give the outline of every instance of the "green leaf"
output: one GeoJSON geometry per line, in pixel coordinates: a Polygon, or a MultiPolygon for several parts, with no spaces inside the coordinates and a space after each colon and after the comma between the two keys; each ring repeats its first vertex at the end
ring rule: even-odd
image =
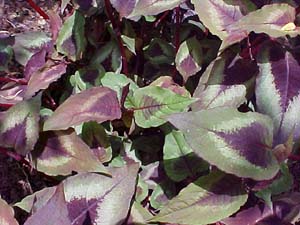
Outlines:
{"type": "Polygon", "coordinates": [[[273,181],[271,185],[264,189],[256,193],[256,196],[265,200],[265,201],[271,209],[273,205],[271,198],[273,195],[277,195],[282,193],[287,192],[292,188],[293,184],[293,177],[289,170],[288,166],[284,163],[282,163],[281,166],[280,170],[281,174],[280,177],[273,181]]]}
{"type": "Polygon", "coordinates": [[[0,71],[4,71],[7,70],[8,65],[12,58],[13,54],[13,50],[11,46],[3,44],[0,43],[0,71]]]}
{"type": "Polygon", "coordinates": [[[134,54],[136,55],[135,46],[135,39],[124,35],[121,35],[122,40],[124,45],[134,54]]]}
{"type": "Polygon", "coordinates": [[[194,97],[198,98],[199,100],[192,105],[192,109],[193,111],[197,111],[207,109],[218,107],[239,107],[242,103],[246,101],[246,87],[243,85],[209,85],[202,91],[201,89],[197,89],[194,93],[194,97]]]}
{"type": "Polygon", "coordinates": [[[186,81],[190,76],[194,75],[201,70],[202,58],[202,49],[198,40],[194,37],[190,38],[182,43],[181,44],[176,55],[175,61],[176,65],[176,68],[180,73],[183,77],[184,81],[186,81]]]}
{"type": "Polygon", "coordinates": [[[5,147],[14,148],[16,152],[20,154],[25,155],[30,152],[33,148],[39,136],[39,116],[41,101],[41,95],[39,95],[29,100],[18,103],[5,112],[4,116],[1,118],[0,129],[0,145],[5,147]]]}
{"type": "Polygon", "coordinates": [[[195,99],[177,94],[170,90],[155,86],[150,86],[142,88],[135,91],[133,95],[133,100],[134,108],[129,109],[134,111],[134,115],[136,123],[143,128],[154,127],[160,126],[166,122],[165,116],[178,112],[181,112],[187,110],[187,107],[197,99],[195,99]]]}
{"type": "Polygon", "coordinates": [[[272,152],[273,132],[272,120],[266,116],[255,112],[242,113],[233,108],[219,107],[207,110],[203,110],[196,112],[180,113],[169,116],[169,120],[172,124],[183,132],[187,142],[197,155],[222,170],[240,177],[245,177],[257,180],[264,180],[273,178],[279,170],[279,166],[277,161],[272,152]]]}
{"type": "Polygon", "coordinates": [[[57,42],[56,40],[57,50],[58,52],[63,54],[67,56],[70,60],[75,61],[81,59],[87,43],[84,32],[85,20],[84,16],[78,11],[76,10],[64,23],[58,35],[57,42]]]}
{"type": "Polygon", "coordinates": [[[202,159],[197,156],[186,142],[183,135],[180,131],[173,130],[165,136],[165,141],[163,151],[164,168],[168,177],[177,182],[181,181],[188,177],[195,177],[198,173],[207,169],[209,165],[202,160],[202,159]]]}
{"type": "Polygon", "coordinates": [[[208,175],[200,178],[193,183],[188,185],[186,188],[182,189],[178,195],[169,202],[166,206],[161,209],[160,213],[150,220],[151,222],[155,222],[187,224],[204,225],[216,222],[229,216],[238,211],[241,206],[244,205],[248,197],[238,178],[216,171],[208,175]]]}

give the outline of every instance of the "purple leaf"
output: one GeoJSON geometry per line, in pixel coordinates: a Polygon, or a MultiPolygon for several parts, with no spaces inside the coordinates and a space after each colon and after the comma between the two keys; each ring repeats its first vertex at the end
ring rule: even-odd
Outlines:
{"type": "Polygon", "coordinates": [[[62,184],[57,187],[55,192],[53,196],[49,199],[45,205],[40,208],[38,211],[28,218],[24,225],[42,225],[40,224],[47,225],[70,225],[72,224],[68,216],[68,211],[64,194],[63,189],[64,191],[64,188],[62,184]]]}
{"type": "Polygon", "coordinates": [[[279,169],[277,161],[270,150],[273,139],[273,128],[271,119],[264,115],[257,113],[250,112],[246,113],[242,113],[233,108],[217,107],[216,108],[194,112],[172,114],[168,119],[172,124],[183,132],[187,142],[197,155],[225,172],[234,174],[240,177],[246,177],[258,180],[263,180],[270,179],[276,175],[279,169]]]}
{"type": "Polygon", "coordinates": [[[3,86],[2,86],[0,90],[0,103],[3,104],[15,104],[22,101],[24,97],[25,92],[27,87],[26,85],[20,85],[16,86],[15,84],[11,85],[12,84],[7,84],[3,86]]]}
{"type": "Polygon", "coordinates": [[[56,41],[58,34],[62,26],[62,20],[57,12],[53,11],[54,10],[49,10],[47,13],[49,17],[49,21],[52,35],[52,40],[55,41],[56,41]]]}
{"type": "Polygon", "coordinates": [[[123,17],[127,17],[133,10],[136,4],[136,0],[110,0],[110,1],[113,6],[119,13],[121,18],[123,17]]]}
{"type": "Polygon", "coordinates": [[[81,172],[100,172],[105,173],[107,171],[100,161],[96,157],[90,149],[76,134],[73,129],[69,129],[66,131],[58,131],[52,133],[48,132],[41,136],[41,141],[37,143],[37,148],[43,149],[42,154],[38,156],[36,164],[37,170],[45,173],[52,176],[63,175],[68,175],[72,173],[72,171],[81,172]]]}
{"type": "Polygon", "coordinates": [[[38,138],[39,134],[39,113],[41,101],[41,96],[40,95],[32,99],[18,103],[5,112],[0,125],[0,140],[1,146],[12,148],[20,154],[25,155],[32,150],[38,138]]]}
{"type": "Polygon", "coordinates": [[[19,224],[14,217],[14,211],[5,201],[0,198],[0,219],[1,225],[17,225],[19,224]]]}
{"type": "Polygon", "coordinates": [[[66,71],[67,65],[63,63],[57,64],[57,65],[52,62],[53,61],[48,61],[43,67],[36,71],[32,74],[28,83],[27,91],[26,92],[24,97],[27,98],[33,97],[35,93],[42,89],[46,89],[51,83],[59,79],[66,71]]]}
{"type": "Polygon", "coordinates": [[[46,62],[46,58],[47,50],[44,48],[41,49],[41,50],[32,55],[30,59],[28,61],[24,69],[24,76],[26,80],[29,80],[32,74],[37,71],[44,66],[46,62]]]}
{"type": "Polygon", "coordinates": [[[199,18],[210,31],[211,33],[216,35],[222,40],[228,37],[230,30],[232,30],[233,26],[237,21],[243,17],[240,7],[237,5],[229,4],[222,0],[192,0],[199,18]]]}
{"type": "Polygon", "coordinates": [[[300,99],[300,82],[299,73],[300,67],[298,63],[289,52],[284,53],[280,48],[273,47],[269,47],[264,50],[262,54],[262,58],[259,64],[260,72],[257,78],[256,83],[257,83],[255,92],[258,111],[268,115],[273,119],[274,129],[274,146],[286,142],[290,134],[294,129],[294,139],[297,140],[300,136],[300,120],[298,114],[300,111],[300,107],[299,103],[300,99]]]}
{"type": "Polygon", "coordinates": [[[186,88],[181,86],[174,82],[172,77],[170,76],[160,76],[159,78],[152,82],[149,86],[156,86],[168,89],[172,91],[177,94],[184,96],[190,96],[190,94],[186,88]]]}
{"type": "Polygon", "coordinates": [[[55,194],[26,221],[25,225],[30,225],[41,224],[78,225],[86,224],[84,222],[89,220],[91,224],[107,225],[118,224],[122,224],[126,218],[130,207],[130,203],[135,191],[137,173],[139,168],[139,164],[133,164],[120,168],[111,168],[110,171],[112,177],[91,173],[83,173],[67,178],[61,185],[57,186],[55,194]],[[45,219],[49,220],[49,224],[45,219]]]}
{"type": "Polygon", "coordinates": [[[230,217],[223,220],[221,221],[226,225],[242,225],[240,224],[247,225],[256,225],[258,221],[264,218],[273,214],[271,210],[271,209],[264,205],[256,205],[256,206],[249,208],[240,212],[234,217],[230,217]]]}
{"type": "Polygon", "coordinates": [[[44,127],[44,131],[51,130],[59,130],[66,129],[69,127],[81,124],[82,122],[86,122],[94,120],[99,123],[109,120],[119,119],[121,116],[121,112],[116,92],[108,88],[104,87],[94,87],[77,94],[70,97],[61,105],[56,109],[52,116],[49,117],[45,122],[44,127]]]}

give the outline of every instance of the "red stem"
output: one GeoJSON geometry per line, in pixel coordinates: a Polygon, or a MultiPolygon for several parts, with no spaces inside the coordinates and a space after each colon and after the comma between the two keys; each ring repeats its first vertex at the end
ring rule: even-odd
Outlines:
{"type": "Polygon", "coordinates": [[[49,18],[49,16],[37,5],[31,0],[27,0],[27,1],[32,8],[37,12],[46,20],[50,19],[49,18]]]}
{"type": "Polygon", "coordinates": [[[154,25],[155,29],[161,22],[161,21],[165,19],[169,13],[169,11],[165,11],[163,15],[159,18],[157,19],[154,25]]]}
{"type": "Polygon", "coordinates": [[[180,8],[178,5],[176,8],[176,25],[175,38],[175,42],[176,54],[178,50],[180,45],[180,15],[181,17],[180,12],[180,8]]]}
{"type": "Polygon", "coordinates": [[[293,161],[300,161],[300,155],[297,155],[291,154],[288,156],[288,160],[289,159],[293,161]]]}
{"type": "Polygon", "coordinates": [[[12,158],[26,166],[30,169],[32,169],[32,167],[29,161],[28,161],[22,156],[14,152],[2,147],[0,147],[0,152],[3,154],[12,158]]]}
{"type": "Polygon", "coordinates": [[[27,83],[28,82],[24,79],[19,79],[7,77],[0,77],[0,82],[14,82],[22,85],[26,85],[27,83]]]}
{"type": "Polygon", "coordinates": [[[122,41],[121,37],[120,26],[119,22],[115,22],[117,21],[114,19],[112,8],[109,0],[105,0],[105,7],[109,18],[112,24],[112,26],[116,34],[118,44],[120,49],[122,61],[122,72],[126,75],[128,75],[128,64],[127,64],[125,48],[122,41]]]}
{"type": "Polygon", "coordinates": [[[4,108],[7,109],[13,106],[13,104],[8,104],[0,103],[0,108],[4,108]]]}

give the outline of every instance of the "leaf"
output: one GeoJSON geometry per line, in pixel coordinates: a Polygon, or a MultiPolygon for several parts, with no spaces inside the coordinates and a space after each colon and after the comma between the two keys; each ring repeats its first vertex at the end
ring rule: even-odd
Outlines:
{"type": "MultiPolygon", "coordinates": [[[[132,19],[134,19],[140,16],[156,15],[167,10],[170,10],[174,8],[184,1],[182,0],[166,0],[162,1],[158,0],[138,0],[135,5],[134,9],[133,10],[127,17],[127,18],[132,19]]],[[[118,1],[122,2],[124,1],[120,0],[118,1]]]]}
{"type": "MultiPolygon", "coordinates": [[[[10,45],[6,45],[1,43],[0,46],[0,71],[4,71],[8,69],[8,65],[10,62],[12,58],[13,54],[13,50],[11,46],[10,45]]],[[[1,38],[0,40],[2,41],[1,38]]]]}
{"type": "Polygon", "coordinates": [[[172,124],[183,132],[187,142],[197,155],[222,170],[240,177],[247,177],[256,180],[263,180],[270,179],[275,176],[279,169],[277,161],[270,150],[272,145],[273,133],[272,126],[272,122],[270,118],[264,115],[252,112],[244,113],[238,112],[235,108],[217,108],[195,112],[182,113],[170,115],[168,119],[172,124]]]}
{"type": "Polygon", "coordinates": [[[48,200],[46,204],[39,209],[32,215],[27,219],[24,225],[41,225],[39,224],[48,225],[54,225],[52,224],[61,225],[71,225],[71,221],[68,217],[68,210],[63,190],[64,186],[60,185],[56,188],[54,195],[48,200]]]}
{"type": "Polygon", "coordinates": [[[238,178],[215,171],[208,175],[200,178],[193,183],[189,184],[186,188],[182,189],[178,195],[174,198],[163,208],[161,210],[158,215],[151,219],[151,222],[156,222],[171,223],[203,225],[213,223],[225,218],[239,210],[240,207],[245,204],[248,196],[244,190],[238,178]]]}
{"type": "Polygon", "coordinates": [[[165,136],[165,141],[163,151],[164,168],[168,176],[174,181],[178,182],[183,180],[188,177],[195,177],[198,173],[207,169],[208,167],[207,163],[205,163],[197,156],[195,154],[186,142],[183,135],[180,131],[172,130],[165,136]]]}
{"type": "Polygon", "coordinates": [[[300,110],[299,102],[300,96],[300,80],[298,74],[300,67],[298,63],[289,52],[284,52],[279,48],[272,47],[264,50],[264,51],[259,64],[260,72],[256,80],[257,85],[255,90],[257,107],[258,111],[268,115],[273,119],[274,129],[274,145],[281,144],[286,142],[293,129],[294,131],[294,139],[298,141],[300,134],[300,121],[298,115],[297,115],[300,110]]]}
{"type": "Polygon", "coordinates": [[[40,140],[37,144],[37,148],[42,150],[42,153],[37,157],[36,162],[36,166],[37,170],[52,176],[63,175],[70,175],[73,171],[80,172],[95,172],[106,173],[107,171],[105,167],[102,164],[96,157],[90,149],[76,134],[73,129],[69,129],[65,131],[48,132],[41,136],[40,140]]]}
{"type": "Polygon", "coordinates": [[[294,37],[300,34],[300,28],[296,27],[294,23],[295,19],[295,15],[296,13],[295,8],[287,4],[273,4],[269,5],[264,5],[262,8],[250,13],[239,20],[234,26],[238,29],[245,30],[248,32],[254,31],[256,33],[265,33],[274,38],[276,38],[288,35],[294,37]]]}
{"type": "Polygon", "coordinates": [[[19,224],[14,217],[14,211],[4,200],[0,198],[0,221],[1,225],[17,225],[19,224]]]}
{"type": "Polygon", "coordinates": [[[124,17],[128,17],[126,16],[130,15],[134,8],[136,4],[137,0],[110,0],[110,1],[114,8],[118,11],[121,18],[124,17]]]}
{"type": "Polygon", "coordinates": [[[192,111],[196,111],[218,107],[239,107],[242,103],[246,101],[246,89],[244,85],[208,85],[205,90],[204,89],[201,93],[199,89],[195,92],[193,97],[200,99],[192,105],[192,111]]]}
{"type": "Polygon", "coordinates": [[[3,104],[15,104],[22,101],[27,87],[26,85],[12,85],[8,84],[3,86],[0,88],[0,103],[3,104]]]}
{"type": "Polygon", "coordinates": [[[262,190],[257,192],[255,195],[260,198],[264,199],[267,205],[272,209],[272,203],[271,196],[280,194],[286,192],[287,192],[292,188],[293,184],[294,183],[292,174],[289,171],[289,169],[287,165],[283,163],[281,164],[280,173],[281,171],[280,177],[273,181],[271,185],[266,188],[262,190]]]}
{"type": "Polygon", "coordinates": [[[13,47],[14,52],[14,56],[17,61],[18,62],[22,65],[25,66],[32,55],[33,55],[39,51],[44,48],[49,50],[49,48],[52,48],[52,42],[50,37],[48,37],[46,33],[42,32],[36,32],[38,31],[34,32],[29,32],[17,34],[15,37],[15,43],[13,47]]]}
{"type": "Polygon", "coordinates": [[[124,44],[128,49],[129,50],[134,54],[136,55],[135,46],[135,39],[124,35],[121,35],[122,40],[124,44]]]}
{"type": "Polygon", "coordinates": [[[170,90],[155,86],[149,86],[147,87],[141,88],[135,91],[133,95],[134,108],[129,109],[134,111],[134,115],[136,123],[143,128],[154,127],[160,126],[166,122],[165,117],[166,116],[177,112],[181,112],[187,109],[188,106],[196,100],[189,97],[182,96],[173,92],[170,90]]]}
{"type": "Polygon", "coordinates": [[[134,201],[132,206],[131,209],[129,218],[127,222],[127,224],[134,225],[138,225],[147,224],[147,220],[151,218],[152,216],[152,214],[145,208],[139,203],[135,201],[134,201]]]}
{"type": "Polygon", "coordinates": [[[182,43],[181,44],[177,52],[175,60],[176,66],[176,68],[180,73],[183,77],[184,81],[186,82],[189,77],[194,75],[201,70],[202,59],[203,55],[202,54],[202,50],[200,44],[197,39],[194,37],[188,39],[182,43]]]}
{"type": "Polygon", "coordinates": [[[19,202],[15,203],[14,206],[16,206],[20,208],[29,213],[31,212],[34,213],[38,209],[45,205],[54,194],[56,190],[56,187],[48,187],[29,195],[24,198],[19,202]]]}
{"type": "Polygon", "coordinates": [[[218,36],[222,40],[229,36],[231,29],[233,29],[235,23],[241,19],[243,15],[239,6],[237,5],[227,4],[227,1],[221,0],[192,0],[192,4],[193,3],[198,16],[202,23],[209,29],[211,33],[218,36]]]}
{"type": "Polygon", "coordinates": [[[121,117],[121,113],[120,108],[116,94],[113,90],[105,87],[94,87],[77,94],[70,97],[54,111],[53,115],[46,120],[44,124],[44,131],[51,130],[59,130],[66,129],[69,127],[81,124],[81,123],[95,120],[99,123],[109,120],[117,119],[121,117]]]}
{"type": "Polygon", "coordinates": [[[56,41],[57,51],[67,56],[70,60],[75,61],[81,59],[87,43],[84,32],[85,20],[84,16],[77,10],[75,10],[73,14],[65,21],[58,35],[58,37],[56,41]]]}
{"type": "Polygon", "coordinates": [[[39,113],[41,102],[41,95],[39,95],[34,98],[29,100],[18,103],[5,112],[0,124],[0,140],[1,146],[10,148],[14,148],[16,152],[25,156],[28,153],[32,150],[38,138],[39,134],[39,113]]]}
{"type": "Polygon", "coordinates": [[[61,63],[56,65],[52,62],[48,61],[44,67],[32,74],[28,83],[28,86],[24,98],[29,98],[33,96],[37,91],[48,88],[49,85],[53,82],[59,79],[66,71],[67,65],[63,63],[61,63]]]}

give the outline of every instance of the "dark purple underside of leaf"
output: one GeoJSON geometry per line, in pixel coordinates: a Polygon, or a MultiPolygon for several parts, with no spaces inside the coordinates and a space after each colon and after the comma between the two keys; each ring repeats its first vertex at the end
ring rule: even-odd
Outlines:
{"type": "Polygon", "coordinates": [[[259,123],[254,123],[248,127],[242,128],[234,133],[215,132],[217,135],[226,140],[232,148],[237,150],[239,154],[247,160],[255,165],[266,168],[271,159],[270,154],[267,152],[270,147],[265,145],[263,140],[266,135],[267,130],[259,123]]]}

